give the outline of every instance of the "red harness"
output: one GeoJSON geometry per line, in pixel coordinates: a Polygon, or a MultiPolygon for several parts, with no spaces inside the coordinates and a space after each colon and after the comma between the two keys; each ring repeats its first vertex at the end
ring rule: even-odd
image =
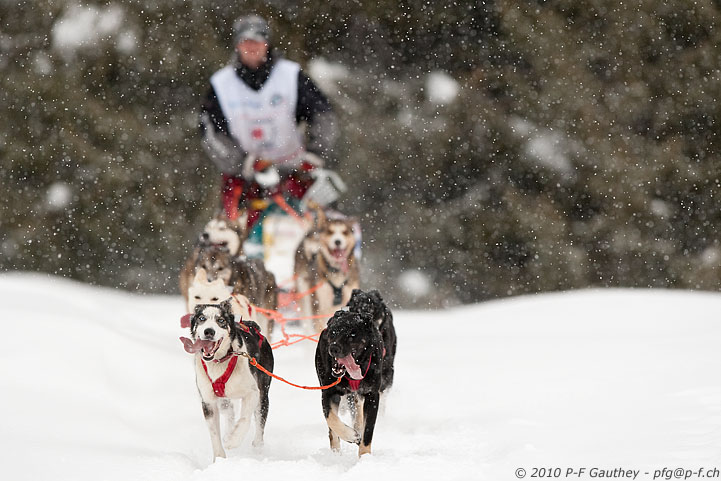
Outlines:
{"type": "Polygon", "coordinates": [[[346,379],[352,391],[357,391],[361,382],[365,377],[367,374],[369,370],[372,358],[372,354],[369,358],[368,364],[366,368],[365,372],[361,378],[359,379],[353,379],[348,376],[348,373],[345,374],[346,379]]]}
{"type": "MultiPolygon", "coordinates": [[[[247,333],[250,333],[250,328],[244,323],[242,321],[236,321],[237,324],[240,329],[247,333]]],[[[260,348],[261,348],[264,338],[264,337],[260,331],[256,328],[253,329],[259,337],[258,346],[260,348]]]]}
{"type": "MultiPolygon", "coordinates": [[[[224,358],[212,361],[218,363],[223,362],[229,358],[230,360],[225,372],[220,377],[214,381],[210,378],[205,361],[200,359],[206,374],[211,382],[214,392],[217,397],[225,397],[225,385],[231,376],[238,361],[238,357],[234,352],[229,352],[224,358]]],[[[250,327],[241,321],[237,321],[237,325],[245,332],[250,333],[250,327]]],[[[259,337],[259,343],[258,341],[259,348],[261,347],[264,339],[264,337],[259,330],[254,328],[254,330],[259,337]]]]}
{"type": "Polygon", "coordinates": [[[233,372],[238,360],[238,356],[232,356],[225,371],[219,378],[214,381],[209,376],[207,367],[205,361],[201,359],[201,362],[206,374],[211,382],[214,392],[217,397],[225,397],[225,387],[227,382],[231,376],[233,372]]]}

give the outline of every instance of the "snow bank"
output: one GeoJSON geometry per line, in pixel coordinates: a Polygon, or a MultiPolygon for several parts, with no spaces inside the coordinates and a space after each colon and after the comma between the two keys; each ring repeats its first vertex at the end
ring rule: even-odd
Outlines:
{"type": "MultiPolygon", "coordinates": [[[[717,319],[721,304],[720,295],[661,290],[607,290],[531,296],[436,312],[395,312],[399,340],[395,384],[378,422],[372,455],[357,460],[355,447],[345,444],[340,456],[330,452],[318,393],[301,391],[273,381],[265,447],[258,451],[247,445],[229,453],[229,458],[212,464],[209,440],[196,392],[191,361],[178,340],[183,300],[178,296],[144,296],[93,287],[47,276],[15,273],[0,276],[5,347],[0,353],[0,451],[7,480],[183,480],[254,479],[422,480],[513,479],[517,467],[588,466],[652,469],[663,466],[696,468],[717,465],[721,448],[721,325],[717,319]]],[[[315,383],[311,345],[276,349],[276,373],[299,383],[315,383]]]]}

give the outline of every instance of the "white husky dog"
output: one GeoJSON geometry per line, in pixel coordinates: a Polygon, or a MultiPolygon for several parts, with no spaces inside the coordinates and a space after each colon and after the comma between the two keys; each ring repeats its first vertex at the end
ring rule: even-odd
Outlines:
{"type": "Polygon", "coordinates": [[[257,323],[260,327],[263,335],[270,338],[271,332],[273,325],[272,320],[261,314],[257,310],[249,301],[247,297],[239,294],[233,294],[232,287],[225,285],[222,279],[217,279],[213,281],[208,281],[207,272],[202,268],[198,268],[188,291],[187,312],[192,314],[195,310],[195,306],[202,304],[219,304],[225,300],[230,299],[233,314],[244,320],[251,320],[257,323]]]}

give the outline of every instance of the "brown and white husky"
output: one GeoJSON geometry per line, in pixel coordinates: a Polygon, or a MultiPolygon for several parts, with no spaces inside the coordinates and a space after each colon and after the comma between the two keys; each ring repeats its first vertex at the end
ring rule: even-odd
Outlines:
{"type": "Polygon", "coordinates": [[[358,262],[354,254],[356,239],[353,227],[358,223],[352,218],[328,218],[322,211],[318,209],[315,228],[311,230],[298,247],[295,258],[296,289],[299,294],[311,292],[300,298],[299,302],[303,316],[328,315],[313,321],[313,332],[319,332],[325,328],[328,320],[336,311],[346,305],[351,296],[352,290],[360,287],[360,279],[358,262]]]}

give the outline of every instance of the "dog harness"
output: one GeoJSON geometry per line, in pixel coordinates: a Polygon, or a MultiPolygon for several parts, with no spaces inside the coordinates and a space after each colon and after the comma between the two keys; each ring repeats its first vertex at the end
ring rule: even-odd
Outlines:
{"type": "Polygon", "coordinates": [[[334,305],[337,305],[342,304],[342,299],[343,287],[347,284],[347,280],[343,282],[340,286],[336,286],[328,280],[329,281],[325,281],[330,285],[333,290],[334,298],[333,296],[333,301],[334,305]]]}
{"type": "Polygon", "coordinates": [[[372,358],[372,353],[369,358],[368,365],[367,365],[365,373],[363,375],[360,379],[353,379],[348,376],[348,373],[345,374],[346,380],[347,380],[352,391],[357,391],[361,382],[365,377],[367,374],[369,370],[372,358]]]}
{"type": "MultiPolygon", "coordinates": [[[[250,333],[250,328],[244,323],[243,323],[241,319],[240,321],[236,321],[237,324],[240,329],[247,333],[250,333]]],[[[258,345],[259,348],[261,348],[264,338],[264,337],[261,333],[257,328],[253,328],[254,332],[255,331],[259,338],[258,345]]],[[[249,310],[250,312],[250,308],[249,306],[249,310]]]]}
{"type": "Polygon", "coordinates": [[[225,371],[219,378],[214,381],[210,378],[205,361],[201,359],[201,362],[206,374],[211,382],[214,392],[217,397],[225,397],[225,388],[226,384],[233,372],[238,360],[238,356],[232,356],[225,371]]]}

